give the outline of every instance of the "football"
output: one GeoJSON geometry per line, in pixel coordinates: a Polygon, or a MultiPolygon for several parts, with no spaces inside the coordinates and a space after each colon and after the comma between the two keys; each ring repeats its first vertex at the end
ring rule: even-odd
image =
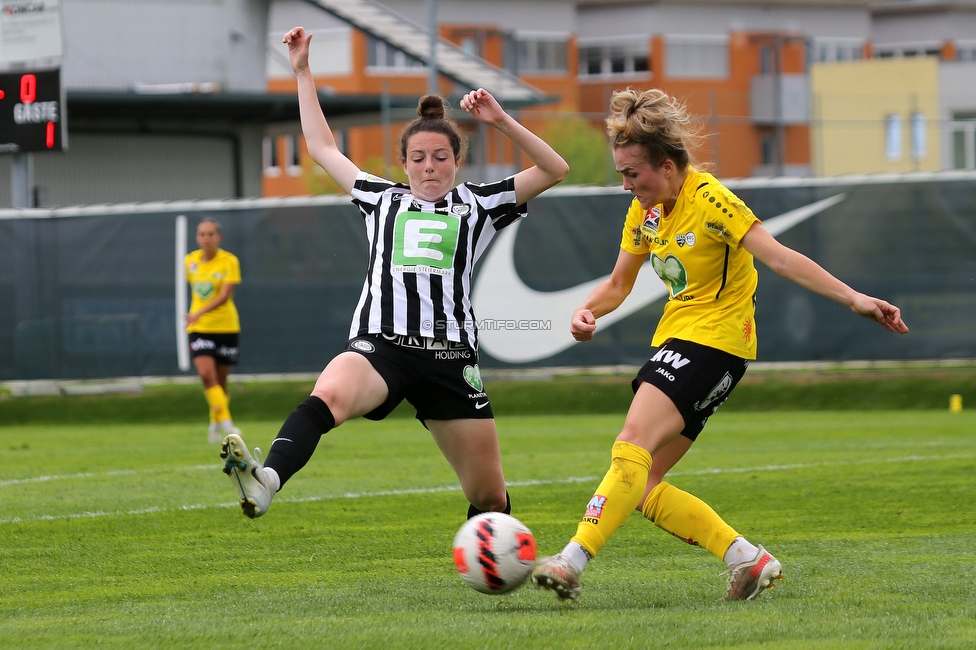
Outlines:
{"type": "Polygon", "coordinates": [[[520,521],[512,516],[496,512],[486,512],[469,519],[459,530],[454,538],[453,549],[454,564],[465,583],[479,592],[489,594],[506,594],[523,584],[533,569],[537,555],[536,544],[532,532],[520,521]]]}

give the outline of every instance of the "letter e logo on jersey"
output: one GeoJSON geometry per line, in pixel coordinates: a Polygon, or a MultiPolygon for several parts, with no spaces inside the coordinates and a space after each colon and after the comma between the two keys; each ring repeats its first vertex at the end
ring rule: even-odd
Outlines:
{"type": "Polygon", "coordinates": [[[602,511],[606,501],[606,496],[594,495],[587,505],[584,517],[587,518],[594,518],[599,519],[602,515],[602,511]]]}
{"type": "Polygon", "coordinates": [[[394,232],[393,255],[393,265],[404,270],[413,270],[409,267],[421,266],[429,270],[447,270],[452,268],[458,241],[459,227],[460,222],[455,216],[409,211],[397,214],[394,232]]]}

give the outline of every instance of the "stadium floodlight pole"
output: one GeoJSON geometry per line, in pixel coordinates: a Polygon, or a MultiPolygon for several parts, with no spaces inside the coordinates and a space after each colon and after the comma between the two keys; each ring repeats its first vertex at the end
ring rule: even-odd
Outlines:
{"type": "Polygon", "coordinates": [[[436,47],[438,39],[437,26],[437,4],[436,0],[426,0],[428,21],[429,49],[428,65],[429,69],[428,84],[428,94],[438,94],[438,71],[436,55],[436,47]]]}

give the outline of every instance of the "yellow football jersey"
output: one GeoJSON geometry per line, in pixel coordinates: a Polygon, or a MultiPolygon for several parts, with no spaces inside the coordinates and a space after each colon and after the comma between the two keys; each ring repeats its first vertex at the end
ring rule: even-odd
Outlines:
{"type": "Polygon", "coordinates": [[[748,207],[713,176],[690,168],[671,214],[664,215],[662,204],[645,211],[636,199],[631,203],[622,233],[621,249],[634,254],[648,254],[653,269],[669,288],[670,296],[651,343],[658,347],[673,337],[719,349],[744,359],[756,359],[755,296],[759,278],[752,255],[739,245],[741,239],[758,219],[748,207]]]}
{"type": "MultiPolygon", "coordinates": [[[[186,255],[185,260],[186,277],[191,287],[192,299],[190,311],[195,311],[217,296],[223,284],[240,284],[241,278],[239,261],[236,256],[219,248],[214,258],[207,262],[202,261],[202,250],[196,250],[186,255]]],[[[240,325],[238,312],[232,297],[215,309],[201,315],[197,322],[187,326],[187,332],[212,333],[240,333],[240,325]]]]}

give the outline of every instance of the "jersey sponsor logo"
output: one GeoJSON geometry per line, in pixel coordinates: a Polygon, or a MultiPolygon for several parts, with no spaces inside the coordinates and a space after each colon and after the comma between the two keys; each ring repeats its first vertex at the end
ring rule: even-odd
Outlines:
{"type": "Polygon", "coordinates": [[[693,232],[689,232],[685,234],[680,234],[675,236],[675,241],[679,247],[683,247],[686,245],[690,247],[694,246],[696,242],[696,237],[693,232]]]}
{"type": "Polygon", "coordinates": [[[706,229],[719,233],[722,236],[727,239],[731,239],[733,237],[731,232],[722,224],[717,222],[709,221],[705,225],[706,229]]]}
{"type": "Polygon", "coordinates": [[[216,349],[216,345],[214,341],[209,339],[198,339],[190,343],[190,349],[194,351],[207,350],[212,350],[216,349]]]}
{"type": "Polygon", "coordinates": [[[349,345],[350,348],[366,353],[371,353],[375,351],[375,347],[373,343],[369,341],[361,339],[356,339],[351,341],[349,345]]]}
{"type": "Polygon", "coordinates": [[[695,410],[702,411],[714,403],[712,410],[713,413],[724,400],[732,386],[732,377],[727,371],[722,378],[703,399],[694,405],[695,410]]]}
{"type": "MultiPolygon", "coordinates": [[[[560,322],[575,310],[597,286],[609,279],[609,274],[574,286],[555,291],[538,291],[526,285],[519,275],[515,265],[514,250],[521,223],[516,221],[497,235],[482,261],[481,269],[475,280],[472,300],[480,317],[502,319],[515,312],[525,318],[560,322]]],[[[480,334],[480,348],[496,359],[509,363],[523,363],[547,359],[577,344],[567,326],[541,333],[537,330],[504,329],[482,330],[480,334]]],[[[604,329],[668,295],[668,288],[656,275],[645,271],[639,274],[630,295],[617,309],[599,319],[600,329],[604,329]]],[[[774,237],[842,201],[846,196],[841,193],[765,220],[762,225],[774,237]]]]}
{"type": "Polygon", "coordinates": [[[668,286],[672,296],[676,296],[686,289],[688,284],[687,270],[681,262],[676,256],[669,254],[663,259],[652,253],[651,258],[651,263],[652,267],[657,274],[668,286]]]}
{"type": "Polygon", "coordinates": [[[200,299],[207,300],[213,296],[215,289],[214,285],[211,281],[207,280],[205,281],[194,282],[193,287],[194,292],[200,299]]]}
{"type": "Polygon", "coordinates": [[[441,275],[451,275],[453,271],[453,263],[458,242],[459,220],[454,216],[412,211],[397,214],[394,227],[392,270],[396,272],[417,272],[441,275]]]}
{"type": "Polygon", "coordinates": [[[479,410],[487,406],[490,403],[487,401],[483,402],[479,402],[474,405],[475,409],[479,410]]]}
{"type": "Polygon", "coordinates": [[[480,369],[477,363],[474,366],[466,365],[462,371],[462,375],[467,384],[479,392],[484,390],[483,382],[480,373],[480,369]]]}
{"type": "Polygon", "coordinates": [[[588,503],[584,514],[584,518],[600,519],[602,516],[602,511],[606,502],[607,498],[601,495],[594,495],[588,503]]]}
{"type": "Polygon", "coordinates": [[[668,381],[673,382],[676,380],[675,376],[662,367],[660,367],[655,370],[655,374],[659,374],[666,378],[668,381]]]}
{"type": "Polygon", "coordinates": [[[238,355],[238,349],[239,348],[235,347],[222,346],[217,349],[217,354],[224,357],[231,358],[236,358],[238,355]]]}
{"type": "Polygon", "coordinates": [[[472,353],[468,350],[441,350],[433,352],[433,356],[435,360],[446,360],[469,359],[472,357],[472,353]]]}
{"type": "Polygon", "coordinates": [[[670,365],[676,370],[681,368],[691,362],[691,360],[683,357],[679,353],[666,348],[662,348],[652,357],[651,361],[670,365]]]}

